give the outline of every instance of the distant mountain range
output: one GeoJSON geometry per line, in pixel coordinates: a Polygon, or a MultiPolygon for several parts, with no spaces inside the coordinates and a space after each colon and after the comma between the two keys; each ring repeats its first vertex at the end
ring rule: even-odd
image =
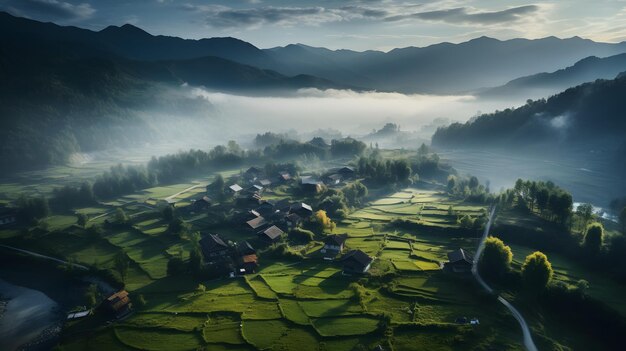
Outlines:
{"type": "MultiPolygon", "coordinates": [[[[474,91],[480,88],[498,86],[516,78],[542,72],[550,72],[569,66],[588,56],[606,57],[626,52],[626,42],[615,44],[599,43],[577,37],[566,39],[551,37],[536,40],[518,39],[502,41],[486,37],[482,37],[459,44],[443,43],[420,48],[414,47],[395,49],[389,52],[371,51],[332,50],[297,44],[268,49],[260,49],[249,43],[233,38],[215,38],[191,40],[165,36],[154,36],[132,25],[110,26],[98,32],[72,27],[64,27],[49,23],[43,23],[0,13],[0,30],[4,37],[17,36],[24,40],[53,42],[60,44],[72,43],[81,47],[83,51],[75,49],[74,56],[93,55],[94,49],[106,55],[137,61],[180,61],[177,67],[190,60],[197,67],[202,61],[192,61],[201,58],[211,56],[262,69],[258,73],[263,79],[268,78],[262,70],[272,70],[281,75],[270,74],[281,83],[273,82],[280,87],[300,87],[304,85],[326,87],[360,87],[366,89],[412,93],[426,93],[449,94],[474,91]],[[279,76],[300,76],[291,80],[279,76]]],[[[245,68],[245,76],[249,78],[250,68],[245,68]]],[[[204,78],[205,83],[211,80],[204,78]]]]}
{"type": "Polygon", "coordinates": [[[502,86],[493,88],[487,89],[479,94],[480,97],[494,98],[511,97],[536,98],[551,95],[571,87],[579,85],[586,82],[591,82],[597,79],[613,79],[622,72],[626,71],[626,53],[603,58],[599,58],[594,56],[588,57],[577,62],[572,66],[549,73],[541,73],[515,79],[502,86]]]}

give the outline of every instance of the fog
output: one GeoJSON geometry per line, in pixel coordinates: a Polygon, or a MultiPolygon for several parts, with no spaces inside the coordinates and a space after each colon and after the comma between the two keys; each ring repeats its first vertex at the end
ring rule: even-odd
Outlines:
{"type": "Polygon", "coordinates": [[[262,97],[237,95],[215,92],[200,88],[190,88],[191,97],[207,100],[213,107],[209,115],[211,132],[219,131],[218,138],[239,140],[243,136],[269,131],[285,133],[305,133],[320,129],[335,129],[347,136],[360,136],[380,128],[386,123],[391,122],[400,125],[402,130],[417,132],[424,139],[430,139],[436,126],[455,121],[465,121],[481,111],[490,111],[520,105],[522,101],[484,101],[471,96],[408,95],[397,93],[369,92],[358,92],[347,90],[330,90],[302,89],[289,96],[262,97]]]}

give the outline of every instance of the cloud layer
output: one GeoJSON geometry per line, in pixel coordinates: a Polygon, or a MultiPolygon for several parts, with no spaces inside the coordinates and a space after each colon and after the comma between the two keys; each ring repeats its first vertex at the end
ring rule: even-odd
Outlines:
{"type": "Polygon", "coordinates": [[[486,25],[515,22],[541,10],[538,5],[525,5],[497,11],[483,11],[467,7],[447,8],[421,12],[413,12],[418,5],[393,5],[385,7],[375,7],[355,5],[344,6],[336,8],[324,7],[279,7],[267,6],[248,8],[233,8],[225,6],[213,6],[191,5],[187,4],[185,9],[204,14],[206,23],[211,27],[220,28],[254,28],[266,25],[293,26],[298,25],[319,25],[325,23],[360,20],[391,22],[406,21],[438,21],[456,24],[477,24],[486,25]]]}
{"type": "Polygon", "coordinates": [[[14,0],[9,2],[9,8],[20,15],[31,16],[42,16],[54,20],[83,20],[91,17],[96,11],[89,3],[80,3],[74,4],[69,2],[56,0],[14,0]]]}

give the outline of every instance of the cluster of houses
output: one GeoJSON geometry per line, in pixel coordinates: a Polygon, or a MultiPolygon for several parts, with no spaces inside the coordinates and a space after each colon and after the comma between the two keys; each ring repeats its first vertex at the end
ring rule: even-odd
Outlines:
{"type": "Polygon", "coordinates": [[[302,176],[300,179],[300,184],[303,191],[311,193],[316,193],[321,191],[323,186],[327,186],[332,187],[341,185],[344,181],[356,178],[356,173],[354,167],[343,166],[345,167],[335,168],[330,170],[321,177],[319,178],[315,176],[302,176]]]}
{"type": "MultiPolygon", "coordinates": [[[[243,229],[256,235],[259,243],[271,244],[280,241],[286,232],[297,227],[313,215],[313,209],[309,204],[302,202],[291,202],[285,199],[277,201],[263,199],[262,193],[269,187],[276,184],[287,184],[295,179],[288,171],[282,171],[273,176],[269,176],[261,168],[252,166],[241,174],[236,183],[229,185],[226,190],[234,197],[236,205],[242,211],[237,218],[243,229]]],[[[234,267],[234,274],[245,274],[255,272],[258,266],[258,259],[255,249],[246,241],[236,244],[230,245],[218,234],[205,234],[199,242],[205,264],[221,264],[234,267]]],[[[346,274],[364,273],[368,271],[373,259],[359,249],[347,252],[342,255],[347,235],[331,235],[326,237],[321,252],[325,260],[339,260],[343,265],[346,274]]],[[[300,185],[305,192],[317,192],[321,190],[323,185],[330,186],[338,185],[345,181],[355,177],[355,170],[350,167],[342,167],[331,170],[319,179],[312,176],[304,176],[300,178],[300,185]]],[[[207,188],[207,195],[196,200],[192,205],[196,211],[206,210],[212,205],[212,201],[208,195],[212,190],[210,184],[207,188]]]]}

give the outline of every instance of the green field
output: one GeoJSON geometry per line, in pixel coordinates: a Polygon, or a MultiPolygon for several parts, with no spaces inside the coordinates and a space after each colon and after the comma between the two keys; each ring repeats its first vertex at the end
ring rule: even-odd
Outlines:
{"type": "MultiPolygon", "coordinates": [[[[122,252],[131,262],[125,279],[127,291],[142,295],[147,303],[127,319],[94,329],[86,334],[79,333],[63,341],[64,350],[197,350],[239,350],[262,349],[285,350],[336,350],[371,349],[378,345],[394,344],[396,349],[453,350],[460,346],[471,348],[478,345],[477,341],[463,336],[467,333],[453,322],[460,316],[479,317],[483,326],[472,330],[473,335],[499,335],[512,345],[519,343],[516,334],[494,334],[493,329],[504,324],[515,330],[512,320],[494,301],[486,300],[470,279],[450,276],[440,270],[440,262],[445,261],[448,252],[461,247],[473,251],[477,240],[430,233],[427,228],[458,228],[457,215],[480,216],[485,207],[458,202],[440,192],[413,188],[401,190],[376,199],[337,223],[335,234],[348,234],[347,249],[360,249],[375,258],[371,271],[372,284],[366,279],[341,275],[341,263],[324,261],[316,257],[322,238],[308,248],[307,257],[298,263],[260,256],[261,266],[256,274],[230,279],[197,281],[187,275],[167,277],[167,264],[171,257],[189,258],[190,240],[168,233],[168,223],[155,211],[158,201],[171,197],[182,207],[205,192],[204,186],[212,175],[201,179],[173,185],[154,187],[95,206],[73,209],[94,219],[89,224],[111,220],[115,207],[122,206],[131,219],[132,226],[107,228],[100,236],[89,236],[88,231],[75,226],[75,214],[54,215],[46,220],[52,232],[32,239],[21,239],[18,232],[2,231],[2,240],[61,258],[70,258],[78,263],[115,270],[114,258],[122,252]],[[426,230],[404,231],[389,228],[388,224],[395,219],[405,219],[423,224],[426,230]],[[423,338],[424,348],[411,344],[408,337],[423,338]],[[354,283],[362,287],[359,293],[355,292],[354,283]],[[434,335],[427,341],[421,335],[434,335]],[[451,205],[455,214],[448,213],[451,205]],[[460,338],[467,341],[450,342],[460,338]]],[[[232,241],[254,240],[255,235],[238,226],[216,222],[217,215],[210,213],[185,213],[183,217],[193,230],[215,232],[232,241]]],[[[30,174],[20,182],[0,183],[0,193],[13,193],[27,188],[21,183],[35,179],[57,179],[62,184],[77,175],[66,169],[60,169],[46,175],[30,174]]],[[[288,187],[267,191],[267,199],[282,199],[290,196],[288,187]]],[[[80,170],[86,177],[109,166],[102,164],[89,171],[80,170]]],[[[223,171],[225,176],[236,175],[240,170],[223,171]]],[[[50,192],[52,188],[40,188],[41,192],[50,192]]],[[[74,325],[78,329],[87,319],[74,325]]]]}

